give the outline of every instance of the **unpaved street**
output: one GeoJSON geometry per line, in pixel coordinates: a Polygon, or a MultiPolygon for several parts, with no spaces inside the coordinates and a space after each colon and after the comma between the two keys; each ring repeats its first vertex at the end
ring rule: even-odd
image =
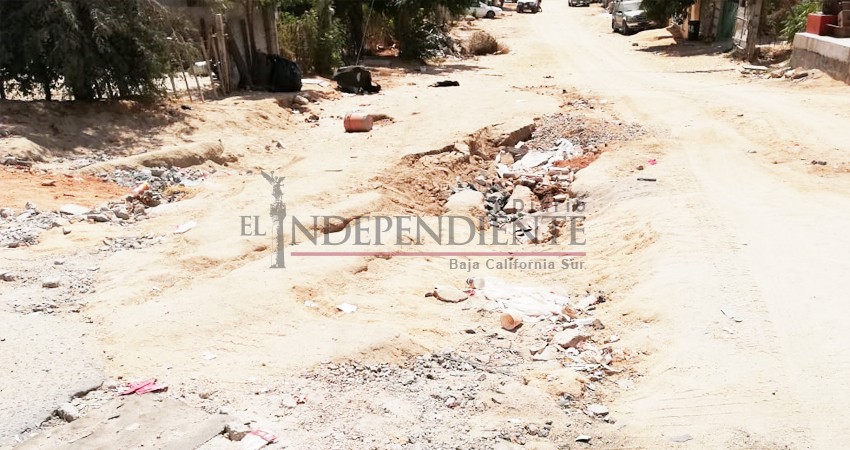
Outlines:
{"type": "MultiPolygon", "coordinates": [[[[20,448],[92,448],[128,445],[241,448],[219,432],[223,423],[236,421],[276,433],[280,440],[268,448],[585,448],[575,438],[586,434],[595,448],[841,449],[850,430],[845,370],[850,368],[847,291],[850,203],[847,87],[823,77],[798,81],[742,78],[735,62],[701,44],[674,44],[665,29],[625,37],[610,31],[610,20],[597,5],[572,9],[559,0],[550,0],[541,14],[517,14],[472,25],[492,32],[511,52],[416,70],[378,68],[384,90],[375,96],[342,96],[326,87],[304,85],[311,102],[305,114],[291,112],[292,96],[250,93],[176,112],[174,106],[144,114],[122,107],[68,110],[49,105],[2,104],[0,112],[15,134],[42,146],[48,173],[37,180],[96,173],[72,162],[95,151],[116,158],[163,148],[220,143],[226,154],[197,166],[207,171],[202,183],[180,201],[150,208],[145,219],[125,224],[76,222],[42,232],[37,245],[2,249],[3,270],[16,276],[0,285],[0,318],[16,325],[0,330],[0,365],[14,374],[0,382],[0,449],[31,437],[20,448]],[[241,216],[260,216],[267,232],[271,190],[260,170],[285,176],[284,195],[289,217],[411,215],[429,218],[452,211],[445,203],[456,184],[497,177],[493,157],[520,137],[547,147],[557,134],[598,150],[569,188],[588,202],[581,270],[544,269],[488,270],[481,256],[476,270],[457,270],[442,256],[287,257],[286,270],[270,269],[271,237],[244,235],[241,216]],[[498,277],[512,285],[542,287],[577,304],[585,343],[555,346],[556,336],[571,332],[563,318],[525,324],[514,333],[499,328],[499,315],[480,293],[455,304],[424,296],[440,284],[463,289],[470,276],[498,277]],[[168,392],[147,394],[123,407],[114,393],[129,381],[154,377],[170,385],[168,392]],[[356,108],[387,116],[371,133],[343,134],[342,115],[356,108]],[[85,417],[69,424],[48,416],[60,403],[105,383],[75,402],[85,417]],[[155,412],[165,396],[180,402],[167,417],[155,412]],[[460,87],[430,88],[429,83],[457,79],[460,87]],[[42,288],[45,276],[62,280],[59,289],[42,288]],[[186,234],[174,234],[176,225],[197,222],[186,234]],[[358,307],[347,315],[336,307],[344,302],[358,307]],[[28,374],[37,374],[38,387],[27,388],[28,374]],[[129,237],[139,246],[117,248],[129,237]]],[[[28,200],[50,211],[65,202],[61,192],[10,170],[3,172],[2,206],[21,211],[28,200]]],[[[128,188],[105,183],[106,187],[74,192],[73,202],[97,204],[128,188]]],[[[428,240],[418,251],[439,252],[445,248],[428,240]]],[[[451,251],[482,251],[472,243],[451,251]]],[[[288,253],[310,247],[302,238],[288,253]]],[[[375,250],[400,251],[389,244],[375,250]]],[[[345,244],[334,251],[358,250],[345,244]]]]}

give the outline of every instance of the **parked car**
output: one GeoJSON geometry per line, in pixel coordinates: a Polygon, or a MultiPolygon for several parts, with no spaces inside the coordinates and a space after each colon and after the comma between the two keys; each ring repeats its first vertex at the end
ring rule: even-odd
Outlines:
{"type": "Polygon", "coordinates": [[[648,20],[645,12],[641,8],[641,0],[629,0],[627,1],[620,1],[614,4],[612,11],[612,29],[615,33],[618,31],[625,35],[629,35],[633,32],[648,29],[657,26],[653,21],[648,20]]]}
{"type": "Polygon", "coordinates": [[[481,1],[474,1],[467,9],[467,14],[474,16],[472,17],[480,18],[482,17],[490,19],[494,18],[502,14],[502,9],[498,7],[489,5],[481,1]]]}
{"type": "Polygon", "coordinates": [[[591,1],[592,0],[568,0],[568,6],[572,7],[579,6],[589,6],[591,1]]]}
{"type": "Polygon", "coordinates": [[[521,13],[527,11],[534,13],[541,12],[541,0],[518,0],[517,2],[516,9],[517,13],[521,13]]]}

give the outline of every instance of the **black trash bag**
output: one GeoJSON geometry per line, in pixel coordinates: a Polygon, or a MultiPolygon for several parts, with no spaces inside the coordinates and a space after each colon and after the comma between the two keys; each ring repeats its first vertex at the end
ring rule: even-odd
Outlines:
{"type": "Polygon", "coordinates": [[[333,78],[338,84],[339,89],[344,92],[357,94],[370,93],[375,93],[380,92],[381,86],[375,83],[372,83],[371,72],[362,66],[345,66],[337,69],[334,73],[333,78]]]}
{"type": "Polygon", "coordinates": [[[270,84],[270,90],[273,92],[299,92],[302,87],[302,73],[298,66],[293,62],[277,55],[269,55],[268,59],[271,70],[269,78],[270,84]]]}

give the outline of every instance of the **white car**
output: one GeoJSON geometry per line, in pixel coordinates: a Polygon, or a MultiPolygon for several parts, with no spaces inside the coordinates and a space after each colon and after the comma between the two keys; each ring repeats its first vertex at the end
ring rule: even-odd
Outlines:
{"type": "Polygon", "coordinates": [[[520,13],[528,11],[534,13],[541,11],[541,4],[540,0],[518,0],[516,8],[517,13],[520,13]]]}
{"type": "Polygon", "coordinates": [[[474,1],[467,9],[467,14],[474,16],[472,17],[480,18],[482,17],[491,19],[496,17],[502,15],[502,9],[498,7],[487,5],[486,3],[479,1],[474,1]]]}

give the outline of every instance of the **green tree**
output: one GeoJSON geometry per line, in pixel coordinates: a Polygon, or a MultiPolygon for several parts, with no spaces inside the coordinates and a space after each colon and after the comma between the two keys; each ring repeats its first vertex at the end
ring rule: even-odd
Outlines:
{"type": "Polygon", "coordinates": [[[695,3],[694,0],[642,0],[641,7],[646,13],[648,18],[657,22],[666,24],[671,17],[679,23],[686,17],[686,10],[695,3]]]}
{"type": "Polygon", "coordinates": [[[66,88],[77,100],[157,94],[161,89],[161,80],[164,74],[175,68],[175,55],[186,54],[191,29],[185,22],[171,14],[154,0],[126,0],[118,2],[109,0],[2,0],[0,4],[0,79],[10,82],[24,95],[34,95],[40,88],[47,99],[51,99],[50,90],[60,86],[66,88]]]}

